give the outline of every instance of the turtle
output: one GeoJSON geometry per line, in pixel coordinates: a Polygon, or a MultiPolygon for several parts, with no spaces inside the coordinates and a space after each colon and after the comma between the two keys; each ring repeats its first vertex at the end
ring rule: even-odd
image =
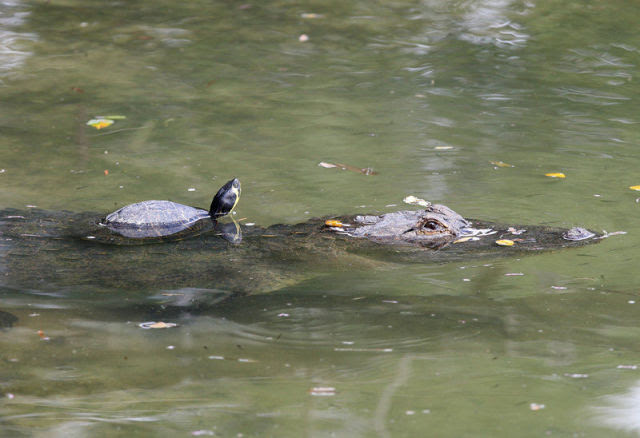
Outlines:
{"type": "MultiPolygon", "coordinates": [[[[146,241],[176,239],[199,234],[216,226],[218,219],[230,213],[238,203],[241,191],[240,180],[234,178],[221,187],[213,198],[209,211],[165,200],[149,200],[127,205],[109,214],[97,224],[114,237],[122,237],[133,240],[128,242],[115,239],[119,243],[140,243],[146,241]]],[[[90,235],[87,239],[95,239],[96,235],[90,235]]],[[[114,243],[114,238],[109,238],[110,243],[114,243]]],[[[99,236],[97,240],[105,240],[99,236]]]]}

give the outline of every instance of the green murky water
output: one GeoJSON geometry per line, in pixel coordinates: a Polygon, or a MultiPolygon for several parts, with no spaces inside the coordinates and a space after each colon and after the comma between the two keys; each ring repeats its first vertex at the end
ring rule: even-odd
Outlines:
{"type": "MultiPolygon", "coordinates": [[[[589,246],[523,257],[478,258],[436,263],[405,263],[378,257],[352,268],[323,260],[305,264],[298,281],[273,280],[276,292],[228,299],[210,306],[163,306],[165,297],[203,294],[189,285],[152,290],[84,284],[59,289],[50,284],[17,288],[0,284],[0,436],[272,436],[276,437],[323,436],[634,436],[640,434],[640,366],[637,194],[627,187],[640,184],[637,65],[640,61],[639,9],[632,3],[619,1],[371,1],[80,2],[0,2],[0,208],[109,212],[129,202],[159,198],[206,207],[220,184],[236,175],[244,184],[237,217],[263,225],[301,222],[315,216],[395,210],[409,193],[449,205],[464,216],[517,224],[544,224],[628,232],[589,246]],[[373,176],[317,166],[322,160],[376,169],[373,176]],[[86,124],[92,117],[126,115],[100,131],[86,124]],[[143,330],[137,324],[157,320],[179,323],[177,329],[143,330]],[[547,172],[564,172],[565,180],[545,178],[547,172]],[[503,161],[516,167],[495,167],[489,161],[503,161]]],[[[8,275],[9,254],[0,252],[0,275],[8,275]]],[[[257,277],[274,273],[255,268],[257,277]]]]}

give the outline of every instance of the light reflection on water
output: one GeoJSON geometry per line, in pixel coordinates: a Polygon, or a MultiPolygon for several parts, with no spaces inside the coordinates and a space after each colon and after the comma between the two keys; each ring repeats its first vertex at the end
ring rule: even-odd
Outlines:
{"type": "Polygon", "coordinates": [[[637,381],[623,394],[609,396],[602,398],[598,407],[594,408],[596,422],[602,424],[631,433],[636,436],[640,434],[640,386],[637,381]]]}
{"type": "Polygon", "coordinates": [[[29,15],[28,8],[18,1],[0,1],[0,83],[6,86],[1,81],[6,78],[16,77],[20,74],[18,71],[25,61],[33,53],[27,49],[30,45],[38,40],[37,34],[30,32],[19,32],[15,30],[24,24],[29,15]]]}

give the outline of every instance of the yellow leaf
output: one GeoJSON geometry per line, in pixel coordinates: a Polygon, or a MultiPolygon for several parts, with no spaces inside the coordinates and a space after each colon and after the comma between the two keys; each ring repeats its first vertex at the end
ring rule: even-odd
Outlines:
{"type": "Polygon", "coordinates": [[[514,241],[506,239],[501,239],[503,240],[497,240],[496,243],[497,245],[504,246],[512,246],[514,245],[514,241]]]}
{"type": "Polygon", "coordinates": [[[566,177],[564,173],[559,173],[560,172],[556,173],[546,173],[545,176],[555,178],[564,178],[566,177]]]}
{"type": "Polygon", "coordinates": [[[490,161],[490,163],[496,166],[501,167],[516,167],[512,165],[501,161],[490,161]]]}
{"type": "Polygon", "coordinates": [[[466,236],[454,241],[453,243],[463,243],[468,241],[472,239],[472,236],[466,236]]]}
{"type": "Polygon", "coordinates": [[[630,186],[629,188],[632,190],[640,191],[640,185],[635,185],[637,186],[630,186]]]}
{"type": "Polygon", "coordinates": [[[113,124],[114,122],[113,120],[104,118],[98,118],[96,119],[88,120],[87,125],[92,126],[97,129],[99,130],[109,126],[113,124]]]}
{"type": "Polygon", "coordinates": [[[343,225],[340,221],[336,220],[326,220],[325,223],[326,226],[333,227],[343,227],[343,225]]]}

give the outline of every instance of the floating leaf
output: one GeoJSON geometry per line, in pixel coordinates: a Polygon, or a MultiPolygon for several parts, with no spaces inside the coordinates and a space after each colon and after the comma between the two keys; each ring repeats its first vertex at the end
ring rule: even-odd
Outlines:
{"type": "Polygon", "coordinates": [[[338,220],[326,220],[325,223],[326,226],[333,227],[342,227],[344,226],[343,223],[338,220]]]}
{"type": "Polygon", "coordinates": [[[556,173],[546,173],[545,176],[553,178],[566,178],[565,174],[563,173],[558,172],[556,173]]]}
{"type": "Polygon", "coordinates": [[[418,198],[412,195],[411,195],[404,198],[403,201],[404,202],[408,204],[417,205],[424,206],[422,207],[427,207],[431,206],[431,202],[425,200],[420,198],[418,198]]]}
{"type": "Polygon", "coordinates": [[[496,241],[496,244],[502,246],[513,246],[515,242],[512,240],[505,239],[501,239],[496,241]]]}
{"type": "Polygon", "coordinates": [[[630,186],[629,189],[637,191],[640,191],[640,185],[636,185],[634,186],[630,186]]]}
{"type": "Polygon", "coordinates": [[[490,163],[498,167],[508,168],[509,167],[516,167],[513,165],[509,164],[502,161],[490,161],[490,163]]]}
{"type": "Polygon", "coordinates": [[[109,119],[105,118],[95,118],[97,119],[92,119],[87,122],[87,125],[92,126],[97,129],[99,130],[107,127],[113,124],[114,120],[109,119]]]}
{"type": "Polygon", "coordinates": [[[453,243],[463,243],[469,241],[474,241],[481,240],[477,237],[473,236],[466,236],[454,241],[453,243]]]}

